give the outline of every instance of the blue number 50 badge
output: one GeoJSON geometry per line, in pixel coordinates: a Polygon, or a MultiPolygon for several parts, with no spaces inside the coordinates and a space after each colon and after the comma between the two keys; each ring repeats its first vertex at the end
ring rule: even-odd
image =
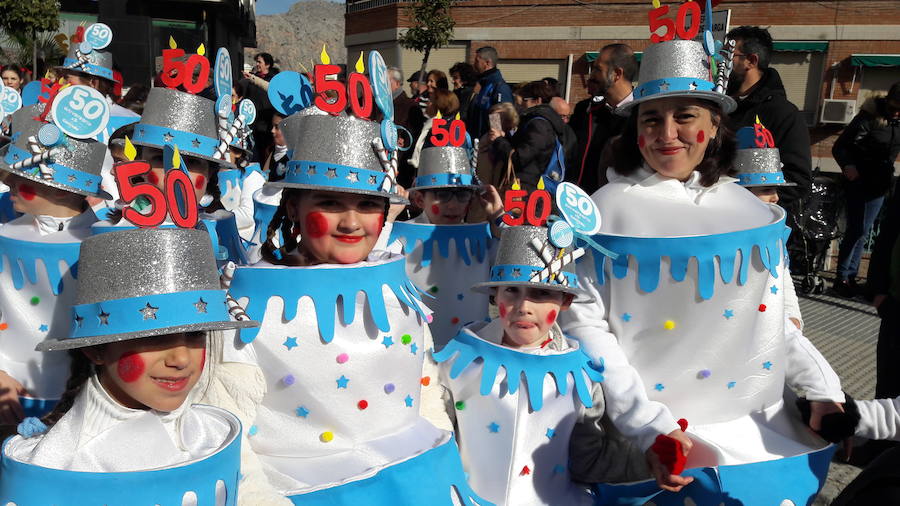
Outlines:
{"type": "Polygon", "coordinates": [[[564,218],[576,233],[589,236],[598,232],[601,225],[600,215],[595,203],[581,188],[571,183],[563,182],[558,185],[556,196],[557,206],[564,218]]]}
{"type": "Polygon", "coordinates": [[[51,112],[55,124],[67,135],[71,137],[83,139],[94,137],[105,129],[109,120],[110,112],[109,106],[104,96],[98,91],[87,86],[78,85],[64,88],[56,97],[51,108],[51,112]]]}

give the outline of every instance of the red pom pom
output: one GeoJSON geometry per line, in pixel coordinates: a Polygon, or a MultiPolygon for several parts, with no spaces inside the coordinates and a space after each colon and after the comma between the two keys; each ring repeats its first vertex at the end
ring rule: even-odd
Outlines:
{"type": "Polygon", "coordinates": [[[677,421],[677,423],[683,432],[687,431],[688,426],[688,422],[686,419],[682,418],[677,421]]]}
{"type": "Polygon", "coordinates": [[[681,474],[684,469],[686,461],[682,448],[681,442],[669,436],[660,434],[657,437],[651,449],[658,457],[663,465],[665,465],[670,474],[681,474]]]}
{"type": "Polygon", "coordinates": [[[368,406],[368,402],[365,400],[360,400],[358,403],[358,409],[363,410],[365,410],[368,406]]]}
{"type": "Polygon", "coordinates": [[[759,312],[765,312],[766,310],[766,305],[764,304],[760,304],[758,308],[759,312]]]}

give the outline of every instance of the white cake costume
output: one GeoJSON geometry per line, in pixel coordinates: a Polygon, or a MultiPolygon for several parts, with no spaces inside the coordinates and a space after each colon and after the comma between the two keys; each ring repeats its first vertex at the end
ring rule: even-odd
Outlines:
{"type": "MultiPolygon", "coordinates": [[[[0,468],[0,501],[23,506],[55,505],[156,504],[165,506],[236,505],[240,458],[240,423],[234,415],[215,407],[190,405],[203,392],[214,364],[211,359],[183,403],[172,412],[127,408],[114,399],[102,385],[96,372],[87,378],[70,407],[50,430],[34,417],[19,425],[20,434],[4,443],[0,468]]],[[[79,264],[81,278],[76,303],[68,313],[69,329],[65,338],[43,341],[38,348],[52,355],[60,351],[176,333],[202,331],[214,336],[216,331],[259,325],[249,320],[235,321],[229,315],[226,292],[221,289],[209,238],[204,231],[185,229],[146,229],[109,232],[83,241],[79,264]]],[[[219,340],[208,337],[209,349],[219,340]]]]}
{"type": "MultiPolygon", "coordinates": [[[[844,401],[837,378],[817,352],[801,351],[795,335],[785,336],[784,299],[786,226],[783,209],[766,205],[725,176],[710,186],[701,185],[696,171],[685,181],[663,177],[646,166],[626,177],[609,170],[609,183],[592,196],[604,220],[595,241],[620,256],[614,260],[596,252],[579,264],[580,281],[598,301],[592,304],[575,304],[562,324],[592,358],[602,356],[606,367],[606,413],[621,432],[632,439],[643,453],[657,436],[677,429],[676,418],[689,421],[688,435],[694,442],[684,474],[696,478],[678,494],[662,493],[654,481],[597,487],[601,503],[638,505],[651,498],[657,504],[716,504],[736,500],[748,504],[807,504],[823,484],[833,448],[810,432],[784,401],[785,384],[816,394],[820,400],[844,401]]],[[[697,42],[678,40],[651,45],[644,54],[639,85],[626,111],[645,101],[667,96],[703,98],[721,104],[726,114],[735,103],[719,91],[725,87],[727,62],[720,63],[719,86],[714,88],[710,78],[709,55],[697,42]]]]}
{"type": "MultiPolygon", "coordinates": [[[[29,395],[19,399],[27,416],[40,416],[51,409],[64,389],[69,367],[66,355],[50,355],[34,351],[34,347],[50,334],[64,332],[69,326],[67,308],[74,298],[76,266],[80,242],[90,235],[90,227],[96,220],[90,209],[70,219],[25,214],[0,228],[0,313],[0,369],[22,383],[29,395]]],[[[2,148],[0,170],[29,180],[34,183],[82,195],[109,198],[100,188],[100,170],[107,147],[93,139],[70,138],[52,122],[40,121],[46,106],[40,104],[21,109],[12,115],[13,142],[2,148]]]]}
{"type": "MultiPolygon", "coordinates": [[[[407,272],[414,284],[428,295],[423,300],[434,311],[430,329],[437,350],[441,349],[463,325],[488,319],[488,297],[480,293],[473,293],[469,289],[473,281],[488,280],[495,242],[488,223],[445,225],[431,225],[424,213],[413,221],[392,223],[389,241],[400,240],[407,258],[407,272]]],[[[422,150],[418,175],[410,191],[418,191],[459,188],[478,192],[479,186],[473,171],[467,147],[435,146],[422,150]]]]}
{"type": "MultiPolygon", "coordinates": [[[[515,349],[501,345],[504,331],[501,319],[495,319],[489,323],[479,322],[465,327],[433,358],[440,363],[441,384],[446,387],[452,399],[456,422],[463,464],[474,490],[482,497],[499,505],[592,504],[593,500],[586,488],[572,482],[568,471],[570,434],[583,409],[604,401],[598,382],[603,380],[602,367],[594,368],[589,357],[580,350],[578,342],[564,337],[555,322],[550,331],[550,339],[539,347],[515,349]]],[[[504,230],[494,271],[489,281],[478,284],[476,288],[486,291],[491,287],[511,285],[530,286],[579,294],[574,277],[574,262],[561,269],[572,277],[572,285],[561,284],[567,278],[553,274],[531,283],[523,266],[532,266],[538,272],[547,265],[540,255],[541,249],[531,245],[532,238],[547,244],[547,229],[543,227],[511,227],[504,230]],[[513,269],[520,269],[520,276],[513,279],[513,269]]],[[[557,258],[556,248],[552,248],[550,257],[557,258]]]]}
{"type": "MultiPolygon", "coordinates": [[[[434,427],[420,415],[425,397],[421,392],[433,379],[423,375],[429,343],[425,323],[428,314],[406,274],[403,256],[376,252],[360,263],[347,265],[327,264],[303,267],[289,267],[261,264],[237,269],[230,290],[250,315],[263,321],[259,331],[241,332],[240,340],[249,344],[242,350],[226,351],[226,360],[252,360],[264,373],[267,390],[248,438],[271,486],[297,504],[312,505],[364,504],[379,505],[453,504],[454,498],[462,504],[485,504],[469,489],[450,433],[434,427]]],[[[294,114],[282,123],[292,159],[284,179],[268,185],[282,188],[357,193],[399,201],[389,161],[380,159],[373,145],[384,141],[377,123],[344,115],[294,114]]],[[[297,88],[280,88],[283,94],[300,97],[309,91],[297,77],[297,88]]],[[[373,83],[377,99],[387,83],[373,83]]],[[[283,85],[273,80],[269,93],[283,85]]],[[[383,73],[374,67],[373,77],[383,73]]],[[[436,404],[441,402],[434,387],[436,404]]]]}

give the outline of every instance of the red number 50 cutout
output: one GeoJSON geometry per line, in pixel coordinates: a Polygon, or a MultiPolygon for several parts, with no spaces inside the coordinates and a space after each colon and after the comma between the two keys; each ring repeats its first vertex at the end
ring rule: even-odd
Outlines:
{"type": "Polygon", "coordinates": [[[675,21],[662,17],[667,15],[669,11],[669,5],[663,5],[648,12],[649,19],[649,26],[651,33],[651,42],[655,43],[672,40],[677,33],[679,38],[685,40],[691,40],[699,33],[701,12],[700,7],[696,2],[688,2],[683,4],[679,7],[675,21]],[[661,27],[666,29],[662,35],[659,35],[655,32],[661,27]],[[691,14],[690,26],[685,26],[688,14],[691,14]]]}
{"type": "Polygon", "coordinates": [[[504,207],[508,213],[503,215],[503,220],[505,224],[512,226],[518,226],[527,223],[533,226],[544,226],[551,211],[552,200],[548,191],[544,190],[538,190],[531,193],[528,197],[527,202],[523,199],[527,194],[527,190],[511,190],[506,191],[504,198],[504,207]]]}
{"type": "Polygon", "coordinates": [[[432,121],[432,135],[430,140],[433,145],[439,147],[443,147],[449,145],[456,147],[461,147],[465,142],[465,123],[460,120],[453,120],[449,125],[449,129],[447,128],[448,120],[441,118],[434,118],[432,121]]]}
{"type": "Polygon", "coordinates": [[[149,183],[133,183],[132,178],[150,173],[151,168],[149,164],[143,161],[120,163],[115,166],[116,180],[122,200],[128,205],[143,195],[150,203],[150,214],[144,214],[129,206],[123,208],[123,218],[141,228],[158,227],[165,219],[167,212],[171,217],[176,227],[193,228],[197,225],[199,212],[195,192],[189,175],[181,170],[168,170],[165,178],[164,191],[149,183]],[[183,206],[178,205],[178,195],[183,196],[183,206]]]}

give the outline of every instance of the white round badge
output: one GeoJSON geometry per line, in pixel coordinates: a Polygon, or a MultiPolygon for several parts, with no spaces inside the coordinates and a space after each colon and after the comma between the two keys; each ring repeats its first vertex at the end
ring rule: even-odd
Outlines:
{"type": "Polygon", "coordinates": [[[53,103],[51,110],[53,121],[63,133],[71,137],[82,139],[94,137],[105,129],[110,115],[110,109],[105,97],[98,91],[87,86],[77,85],[68,87],[59,92],[53,103]]]}

